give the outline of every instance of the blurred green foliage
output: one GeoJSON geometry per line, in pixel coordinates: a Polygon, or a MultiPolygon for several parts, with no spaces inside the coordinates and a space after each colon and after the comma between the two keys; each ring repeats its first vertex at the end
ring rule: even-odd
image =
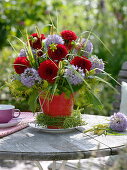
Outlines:
{"type": "MultiPolygon", "coordinates": [[[[35,32],[35,26],[37,25],[42,33],[48,34],[50,30],[49,24],[53,21],[54,24],[57,25],[57,31],[61,31],[63,29],[68,29],[72,30],[78,34],[76,35],[81,35],[82,32],[84,32],[83,36],[88,38],[88,33],[83,31],[92,31],[90,38],[94,45],[94,53],[101,58],[103,58],[106,64],[105,67],[107,72],[111,74],[115,78],[116,78],[123,62],[127,59],[127,16],[127,1],[123,0],[113,1],[115,0],[96,0],[92,1],[88,0],[28,0],[0,0],[0,50],[0,88],[4,84],[13,68],[12,65],[14,59],[18,54],[10,46],[9,42],[11,42],[16,50],[19,51],[22,45],[14,36],[20,37],[24,37],[26,29],[31,33],[35,32]],[[109,50],[109,51],[105,48],[101,42],[102,41],[109,50]],[[111,51],[112,55],[108,52],[111,51]],[[58,23],[56,22],[58,17],[58,23]]],[[[104,109],[102,114],[107,114],[111,110],[113,98],[113,93],[112,89],[104,88],[101,97],[104,102],[104,109]]],[[[5,87],[0,95],[2,102],[12,102],[23,109],[25,103],[24,101],[23,108],[19,101],[16,102],[13,98],[11,98],[8,91],[5,87]],[[7,101],[3,101],[3,100],[7,98],[7,101]]],[[[91,109],[91,114],[93,111],[91,109]]]]}

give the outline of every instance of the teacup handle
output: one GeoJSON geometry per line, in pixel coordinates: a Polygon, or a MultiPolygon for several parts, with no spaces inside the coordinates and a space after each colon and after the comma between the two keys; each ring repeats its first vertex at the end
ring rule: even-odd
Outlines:
{"type": "Polygon", "coordinates": [[[19,109],[14,109],[14,112],[18,112],[20,113],[16,116],[13,115],[13,118],[16,118],[20,116],[21,112],[19,109]]]}

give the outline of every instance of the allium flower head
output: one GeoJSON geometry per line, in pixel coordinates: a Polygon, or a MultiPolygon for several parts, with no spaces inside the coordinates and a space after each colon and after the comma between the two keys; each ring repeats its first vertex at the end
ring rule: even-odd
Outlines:
{"type": "Polygon", "coordinates": [[[94,69],[95,69],[95,71],[97,74],[102,72],[104,69],[104,63],[102,59],[100,59],[95,55],[93,56],[91,56],[90,60],[92,64],[91,70],[94,69]]]}
{"type": "Polygon", "coordinates": [[[32,53],[35,58],[36,58],[37,52],[37,50],[32,48],[32,53]]]}
{"type": "Polygon", "coordinates": [[[110,123],[110,127],[112,130],[119,131],[125,131],[127,127],[127,116],[126,118],[125,114],[119,112],[117,113],[113,113],[115,114],[111,116],[110,123]]]}
{"type": "Polygon", "coordinates": [[[19,55],[19,57],[26,57],[27,55],[27,53],[25,49],[21,49],[19,55]]]}
{"type": "Polygon", "coordinates": [[[48,48],[50,44],[64,44],[64,42],[61,36],[55,34],[53,35],[48,35],[48,36],[45,41],[45,44],[47,48],[48,48]]]}
{"type": "Polygon", "coordinates": [[[88,40],[84,38],[83,38],[81,42],[81,46],[85,47],[84,48],[84,56],[87,56],[92,53],[93,49],[93,45],[90,40],[88,40]]]}
{"type": "Polygon", "coordinates": [[[85,74],[83,70],[83,69],[80,68],[76,66],[72,65],[70,67],[69,65],[67,69],[65,69],[65,72],[64,77],[66,77],[70,84],[74,85],[78,85],[84,82],[83,81],[83,80],[85,76],[85,74]]]}
{"type": "Polygon", "coordinates": [[[32,87],[32,86],[36,84],[34,83],[41,83],[42,80],[39,75],[37,71],[38,70],[36,70],[32,68],[28,68],[24,71],[25,72],[21,74],[21,81],[24,85],[28,87],[32,87]]]}

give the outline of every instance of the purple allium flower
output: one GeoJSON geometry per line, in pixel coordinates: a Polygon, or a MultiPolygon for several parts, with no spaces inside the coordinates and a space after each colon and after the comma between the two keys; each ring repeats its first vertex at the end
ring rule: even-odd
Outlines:
{"type": "Polygon", "coordinates": [[[32,53],[35,58],[37,54],[37,51],[36,50],[32,48],[32,53]]]}
{"type": "Polygon", "coordinates": [[[19,55],[19,57],[22,57],[27,56],[27,53],[25,49],[21,49],[19,55]]]}
{"type": "Polygon", "coordinates": [[[41,83],[41,79],[42,80],[39,75],[37,71],[38,70],[36,70],[32,68],[28,68],[26,69],[25,69],[24,73],[21,74],[21,81],[24,85],[28,87],[32,87],[35,83],[41,83]]]}
{"type": "Polygon", "coordinates": [[[115,114],[111,116],[110,121],[110,127],[112,130],[119,131],[125,131],[127,127],[127,116],[126,118],[125,114],[119,112],[117,113],[113,113],[115,114]]]}
{"type": "Polygon", "coordinates": [[[83,69],[80,68],[76,66],[72,65],[70,67],[69,65],[67,69],[65,69],[65,72],[64,77],[66,77],[70,84],[74,85],[78,85],[82,83],[85,76],[85,74],[83,70],[83,69]]]}
{"type": "Polygon", "coordinates": [[[48,36],[45,41],[45,44],[47,48],[48,48],[50,44],[64,44],[64,42],[61,36],[55,34],[53,35],[48,35],[48,36]]]}
{"type": "MultiPolygon", "coordinates": [[[[21,49],[19,55],[19,57],[22,57],[27,56],[27,50],[23,49],[21,49]]],[[[35,55],[36,57],[36,50],[35,49],[31,49],[34,57],[35,55]]]]}
{"type": "Polygon", "coordinates": [[[102,59],[99,59],[95,54],[94,56],[90,56],[92,57],[88,59],[91,61],[92,65],[91,70],[95,69],[95,71],[97,74],[102,72],[104,69],[104,63],[102,59]]]}
{"type": "Polygon", "coordinates": [[[93,45],[90,40],[88,40],[84,38],[83,38],[81,42],[81,46],[85,47],[84,48],[84,56],[87,56],[92,53],[93,49],[93,45]]]}

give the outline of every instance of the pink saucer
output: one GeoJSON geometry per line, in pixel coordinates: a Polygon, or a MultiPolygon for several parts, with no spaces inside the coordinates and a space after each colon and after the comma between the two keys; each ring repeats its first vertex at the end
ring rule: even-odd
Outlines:
{"type": "Polygon", "coordinates": [[[14,118],[7,123],[0,123],[0,128],[5,128],[15,126],[19,123],[20,123],[22,119],[20,118],[14,118]]]}

